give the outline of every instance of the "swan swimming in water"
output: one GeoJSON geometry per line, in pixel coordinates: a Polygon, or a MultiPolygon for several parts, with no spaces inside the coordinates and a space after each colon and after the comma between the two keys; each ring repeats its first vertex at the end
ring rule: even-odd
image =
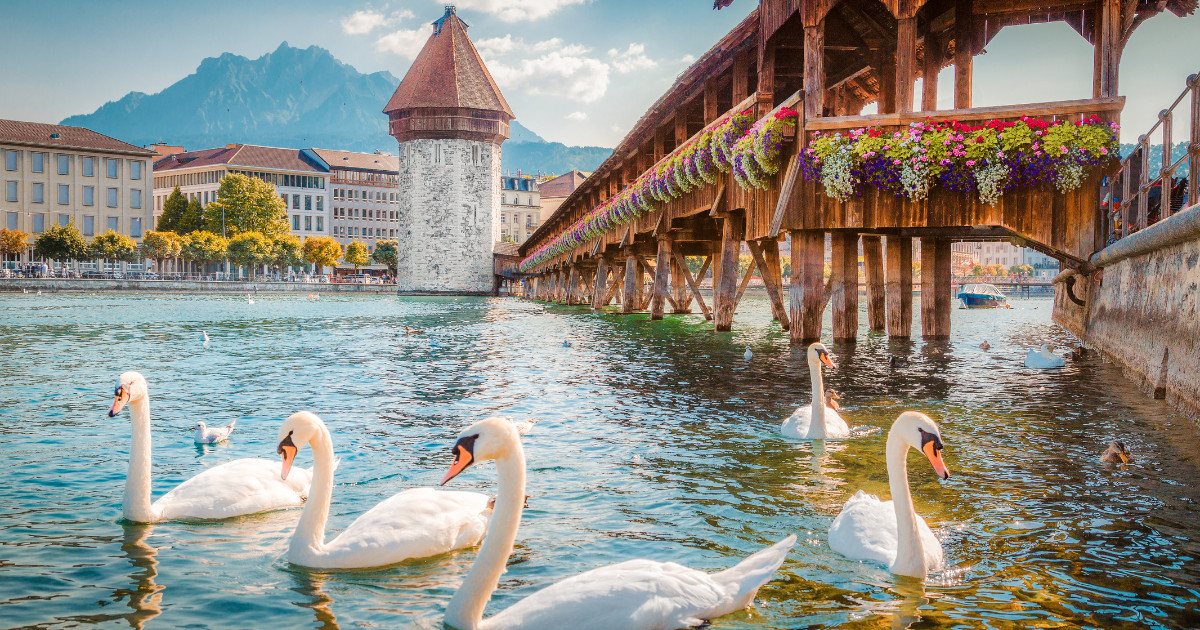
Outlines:
{"type": "Polygon", "coordinates": [[[1024,365],[1029,368],[1040,369],[1048,369],[1065,367],[1065,361],[1053,353],[1051,347],[1044,344],[1038,348],[1029,350],[1024,365]]]}
{"type": "Polygon", "coordinates": [[[217,427],[209,428],[203,420],[198,422],[192,427],[195,431],[194,436],[194,443],[201,444],[212,444],[227,440],[234,429],[236,420],[223,427],[217,427]]]}
{"type": "Polygon", "coordinates": [[[155,501],[151,502],[151,452],[150,417],[147,382],[139,372],[132,371],[121,374],[115,392],[115,400],[107,415],[114,418],[125,405],[129,405],[133,436],[122,508],[124,518],[133,522],[147,523],[177,519],[219,519],[302,505],[312,477],[309,470],[299,470],[286,482],[280,479],[280,463],[258,458],[239,459],[208,468],[182,483],[155,501]]]}
{"type": "Polygon", "coordinates": [[[812,404],[798,408],[781,426],[781,432],[785,437],[808,440],[838,438],[844,438],[850,435],[849,427],[835,409],[825,403],[825,392],[823,383],[822,366],[835,367],[824,345],[818,342],[810,345],[807,352],[812,388],[812,404]]]}
{"type": "Polygon", "coordinates": [[[470,571],[446,608],[445,624],[459,630],[547,629],[596,630],[638,630],[667,629],[698,625],[749,606],[760,587],[768,581],[782,563],[797,538],[791,536],[752,555],[730,569],[711,574],[674,563],[635,559],[590,570],[549,585],[484,620],[483,612],[500,579],[514,545],[522,513],[526,481],[525,458],[517,430],[511,422],[501,418],[487,418],[462,431],[452,449],[455,460],[441,483],[445,484],[474,463],[495,459],[499,476],[499,490],[489,530],[470,571]]]}
{"type": "Polygon", "coordinates": [[[308,412],[297,412],[287,419],[280,428],[277,451],[282,457],[282,478],[287,479],[299,449],[308,444],[313,450],[312,490],[289,544],[287,559],[294,564],[316,568],[342,569],[386,566],[412,558],[428,557],[475,545],[483,538],[490,516],[487,496],[476,492],[435,490],[431,488],[414,488],[402,491],[381,502],[360,516],[333,539],[325,541],[325,531],[333,490],[333,475],[336,464],[330,431],[317,415],[308,412]]]}
{"type": "Polygon", "coordinates": [[[942,460],[943,445],[937,424],[925,414],[907,410],[899,416],[890,429],[886,445],[886,461],[892,500],[883,501],[860,490],[848,500],[828,532],[829,548],[849,558],[876,562],[888,566],[892,573],[922,578],[943,565],[943,550],[940,543],[913,505],[907,473],[906,459],[909,448],[917,448],[927,457],[940,479],[949,479],[949,472],[942,460]]]}

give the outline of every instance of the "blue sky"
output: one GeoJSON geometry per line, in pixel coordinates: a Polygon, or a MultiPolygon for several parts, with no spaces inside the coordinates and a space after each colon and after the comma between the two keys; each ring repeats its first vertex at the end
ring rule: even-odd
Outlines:
{"type": "MultiPolygon", "coordinates": [[[[426,37],[429,23],[441,15],[443,0],[395,0],[388,2],[297,0],[285,3],[251,0],[180,3],[143,0],[0,1],[0,117],[54,123],[71,114],[86,113],[133,90],[155,93],[195,70],[202,59],[229,52],[257,58],[285,41],[295,46],[319,45],[363,72],[386,70],[401,78],[426,37]]],[[[458,0],[458,10],[520,121],[548,139],[573,144],[614,145],[690,61],[704,52],[757,5],[753,0],[738,0],[728,9],[713,12],[709,0],[458,0]]],[[[976,60],[975,102],[977,106],[1091,97],[1092,47],[1063,23],[1005,28],[976,60]]],[[[1200,17],[1180,19],[1168,14],[1147,21],[1134,34],[1122,60],[1121,93],[1127,96],[1124,141],[1132,141],[1179,92],[1188,73],[1200,71],[1200,17]]],[[[941,80],[940,108],[951,105],[950,68],[941,80]]]]}

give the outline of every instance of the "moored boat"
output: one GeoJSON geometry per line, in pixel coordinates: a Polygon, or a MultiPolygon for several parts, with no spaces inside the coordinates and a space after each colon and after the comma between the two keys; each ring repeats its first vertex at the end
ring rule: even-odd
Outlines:
{"type": "Polygon", "coordinates": [[[1008,306],[1005,297],[998,288],[991,284],[983,283],[964,284],[957,296],[962,302],[964,308],[1003,308],[1008,306]]]}

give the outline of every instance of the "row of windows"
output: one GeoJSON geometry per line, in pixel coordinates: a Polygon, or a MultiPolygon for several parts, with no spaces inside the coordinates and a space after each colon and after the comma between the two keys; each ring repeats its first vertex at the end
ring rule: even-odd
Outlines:
{"type": "MultiPolygon", "coordinates": [[[[17,203],[20,199],[20,181],[5,181],[5,201],[17,203]]],[[[31,183],[30,188],[31,203],[39,204],[46,203],[46,192],[44,183],[31,183]]],[[[57,204],[62,205],[71,205],[71,185],[59,184],[57,188],[57,204]]],[[[120,189],[110,186],[106,191],[106,206],[112,208],[119,207],[120,195],[120,189]]],[[[96,186],[82,186],[82,206],[95,206],[95,198],[96,186]]],[[[129,208],[138,209],[142,208],[142,189],[133,189],[129,191],[129,208]]]]}
{"type": "MultiPolygon", "coordinates": [[[[32,233],[40,233],[45,231],[47,215],[43,213],[32,213],[32,233]]],[[[91,215],[82,216],[83,222],[81,231],[84,236],[95,236],[96,217],[91,215]]],[[[142,235],[142,218],[129,218],[130,224],[129,236],[139,239],[142,235]]],[[[9,211],[6,215],[6,227],[11,230],[19,230],[19,213],[9,211]]],[[[107,230],[119,231],[120,217],[108,216],[106,220],[107,230]]],[[[57,221],[59,226],[67,226],[71,220],[71,216],[67,214],[57,214],[57,221]]]]}
{"type": "MultiPolygon", "coordinates": [[[[291,209],[296,210],[301,210],[301,199],[303,196],[303,210],[308,211],[314,211],[314,196],[310,195],[291,194],[290,196],[291,200],[291,209]]],[[[324,197],[320,196],[315,196],[315,211],[319,212],[323,212],[323,203],[324,197]]],[[[289,200],[289,196],[286,192],[280,195],[286,207],[289,200]]]]}
{"type": "Polygon", "coordinates": [[[240,174],[259,179],[277,186],[300,188],[325,189],[326,178],[317,176],[280,174],[276,173],[238,170],[230,169],[230,173],[240,174]]]}
{"type": "MultiPolygon", "coordinates": [[[[532,196],[525,197],[525,201],[526,202],[522,203],[520,195],[515,195],[513,201],[511,205],[515,205],[520,206],[520,205],[533,206],[535,205],[532,196]]],[[[508,204],[507,195],[502,193],[501,198],[501,204],[508,204]]]]}
{"type": "Polygon", "coordinates": [[[394,185],[398,184],[398,173],[384,173],[352,171],[334,170],[332,173],[332,181],[335,183],[348,183],[353,184],[357,183],[370,184],[394,185]]]}
{"type": "Polygon", "coordinates": [[[308,231],[324,232],[323,216],[315,216],[315,230],[313,229],[313,216],[291,215],[292,231],[301,231],[301,221],[303,221],[303,230],[308,231]]]}
{"type": "Polygon", "coordinates": [[[354,236],[362,236],[374,238],[381,238],[394,237],[396,229],[372,228],[362,228],[354,226],[333,226],[333,232],[335,236],[351,237],[354,236]]]}
{"type": "MultiPolygon", "coordinates": [[[[102,160],[107,177],[111,179],[118,179],[121,174],[121,168],[123,160],[129,165],[129,178],[133,180],[141,180],[145,163],[140,160],[124,160],[117,158],[99,158],[88,156],[80,157],[81,175],[87,177],[94,177],[96,173],[96,161],[102,160]]],[[[29,152],[30,164],[30,170],[34,173],[45,173],[50,154],[43,152],[29,152]]],[[[24,152],[16,150],[4,150],[4,166],[6,171],[14,172],[20,170],[21,162],[24,152]]],[[[70,175],[73,163],[77,156],[66,154],[55,154],[56,171],[58,175],[70,175]]]]}
{"type": "Polygon", "coordinates": [[[538,191],[537,181],[532,178],[528,177],[515,178],[510,177],[501,177],[501,186],[503,190],[538,191]]]}
{"type": "MultiPolygon", "coordinates": [[[[535,227],[532,213],[525,216],[526,227],[535,227]]],[[[517,225],[520,221],[520,215],[515,212],[512,216],[512,222],[517,225]]],[[[508,214],[503,212],[501,214],[501,223],[504,224],[508,223],[508,214]]]]}
{"type": "Polygon", "coordinates": [[[159,189],[161,188],[170,189],[187,186],[219,183],[226,173],[222,170],[210,170],[210,171],[187,173],[172,175],[158,175],[154,176],[154,188],[159,189]]]}
{"type": "Polygon", "coordinates": [[[388,211],[368,209],[350,208],[344,208],[334,207],[333,212],[333,218],[352,219],[396,220],[396,211],[388,211]]]}
{"type": "Polygon", "coordinates": [[[332,191],[334,200],[365,201],[373,201],[381,203],[385,202],[394,203],[397,201],[395,192],[387,193],[379,191],[362,191],[354,189],[342,189],[336,188],[332,191]]]}

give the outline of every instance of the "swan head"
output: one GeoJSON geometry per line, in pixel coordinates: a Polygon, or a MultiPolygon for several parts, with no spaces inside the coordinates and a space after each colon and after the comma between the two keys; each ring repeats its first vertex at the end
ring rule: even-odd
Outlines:
{"type": "Polygon", "coordinates": [[[475,423],[460,432],[458,439],[451,449],[455,459],[441,482],[444,485],[472,465],[479,462],[498,459],[504,456],[514,448],[520,448],[520,441],[518,429],[508,417],[490,417],[475,423]]]}
{"type": "Polygon", "coordinates": [[[286,480],[300,448],[309,443],[320,431],[323,423],[317,415],[306,411],[301,411],[292,415],[283,423],[278,432],[278,439],[277,452],[282,458],[281,478],[286,480]]]}
{"type": "Polygon", "coordinates": [[[108,417],[115,417],[126,404],[144,399],[147,395],[147,383],[142,374],[136,371],[129,371],[120,375],[114,393],[114,401],[108,413],[108,417]]]}
{"type": "Polygon", "coordinates": [[[821,342],[815,342],[808,347],[807,355],[807,359],[810,366],[816,367],[823,363],[827,367],[832,368],[836,367],[832,361],[826,348],[821,342]]]}
{"type": "Polygon", "coordinates": [[[899,437],[907,446],[921,451],[927,458],[940,479],[945,480],[951,475],[942,458],[942,451],[944,447],[938,425],[928,416],[922,413],[914,411],[905,411],[895,421],[889,433],[889,441],[893,435],[899,437]]]}

